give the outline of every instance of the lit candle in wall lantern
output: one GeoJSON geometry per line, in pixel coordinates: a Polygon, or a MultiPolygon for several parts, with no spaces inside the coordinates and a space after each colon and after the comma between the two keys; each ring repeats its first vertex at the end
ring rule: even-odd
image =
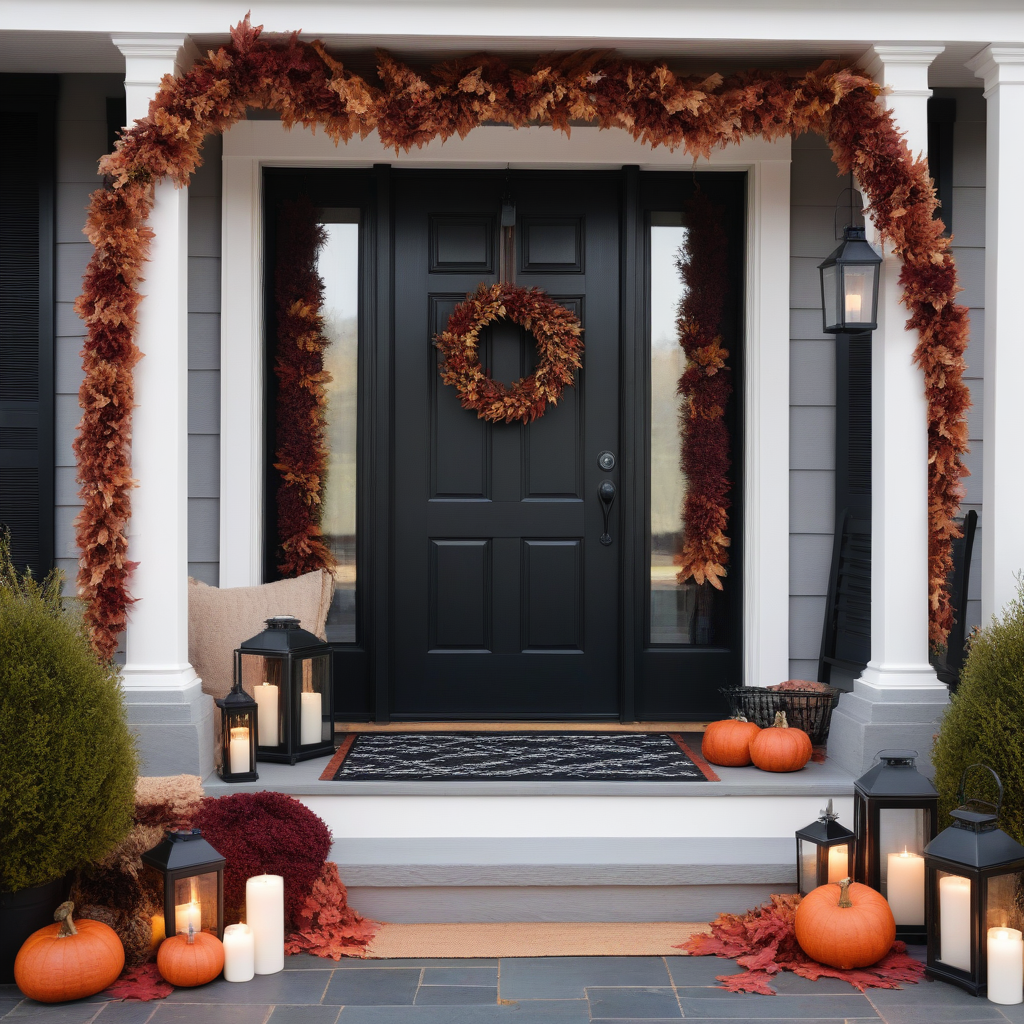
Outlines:
{"type": "Polygon", "coordinates": [[[249,771],[249,728],[241,726],[230,728],[230,743],[229,747],[230,767],[230,772],[242,774],[249,771]]]}
{"type": "Polygon", "coordinates": [[[304,745],[321,742],[322,734],[322,698],[319,692],[301,692],[300,744],[304,745]]]}
{"type": "Polygon", "coordinates": [[[258,705],[258,745],[263,746],[276,746],[280,745],[279,732],[279,695],[280,691],[278,686],[265,682],[260,686],[253,687],[253,693],[258,705]]]}
{"type": "Polygon", "coordinates": [[[989,928],[987,935],[988,978],[987,987],[987,997],[992,1002],[1007,1005],[1024,1003],[1024,939],[1020,930],[1003,927],[989,928]]]}
{"type": "Polygon", "coordinates": [[[850,876],[849,857],[849,849],[846,844],[829,847],[828,870],[828,883],[837,883],[850,876]]]}
{"type": "Polygon", "coordinates": [[[254,939],[254,968],[256,974],[273,974],[284,969],[284,900],[283,877],[276,875],[261,875],[249,878],[246,883],[246,919],[254,939]]]}
{"type": "Polygon", "coordinates": [[[887,859],[887,884],[886,897],[897,924],[914,925],[919,924],[923,925],[925,920],[924,907],[925,875],[923,857],[910,852],[905,848],[902,853],[889,853],[887,859]]]}
{"type": "Polygon", "coordinates": [[[247,982],[255,976],[255,957],[254,936],[250,927],[244,923],[228,925],[224,930],[223,942],[225,959],[223,972],[224,980],[230,982],[247,982]]]}
{"type": "Polygon", "coordinates": [[[971,972],[971,881],[959,875],[949,874],[939,878],[940,948],[938,958],[944,964],[967,972],[971,972]]]}
{"type": "Polygon", "coordinates": [[[860,322],[862,309],[862,299],[860,294],[847,292],[845,298],[845,307],[846,319],[851,322],[860,322]]]}
{"type": "Polygon", "coordinates": [[[201,907],[198,901],[193,900],[188,903],[175,906],[175,933],[187,933],[191,924],[195,933],[201,932],[201,907]]]}

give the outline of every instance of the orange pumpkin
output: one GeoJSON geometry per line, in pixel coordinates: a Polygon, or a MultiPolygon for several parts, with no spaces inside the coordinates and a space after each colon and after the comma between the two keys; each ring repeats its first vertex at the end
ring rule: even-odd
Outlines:
{"type": "Polygon", "coordinates": [[[98,921],[80,919],[77,924],[72,921],[73,902],[61,903],[54,915],[56,923],[37,930],[23,944],[16,957],[14,968],[15,981],[25,995],[39,1002],[53,1003],[84,998],[102,991],[116,980],[124,967],[125,957],[122,943],[112,928],[98,921]]]}
{"type": "Polygon", "coordinates": [[[751,763],[750,748],[751,741],[761,730],[756,724],[739,715],[734,718],[713,722],[708,725],[704,733],[702,743],[702,754],[706,760],[716,765],[735,767],[746,766],[751,763]]]}
{"type": "Polygon", "coordinates": [[[195,934],[190,925],[189,934],[180,933],[164,940],[157,953],[157,964],[159,972],[166,981],[177,987],[193,987],[205,984],[215,979],[223,969],[225,956],[222,942],[212,933],[201,931],[195,934]]]}
{"type": "Polygon", "coordinates": [[[795,913],[795,935],[802,950],[814,960],[832,967],[847,970],[872,965],[888,953],[895,939],[896,927],[893,915],[885,897],[867,885],[852,883],[848,878],[838,883],[830,883],[816,888],[801,901],[795,913]]]}
{"type": "Polygon", "coordinates": [[[776,772],[789,772],[802,769],[810,759],[812,752],[812,746],[809,736],[802,730],[788,725],[785,712],[779,710],[776,714],[774,725],[759,732],[750,743],[750,755],[754,765],[765,771],[776,772]]]}

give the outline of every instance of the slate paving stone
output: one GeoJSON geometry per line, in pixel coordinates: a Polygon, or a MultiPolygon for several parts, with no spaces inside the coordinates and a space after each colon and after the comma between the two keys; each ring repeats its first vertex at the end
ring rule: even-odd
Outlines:
{"type": "MultiPolygon", "coordinates": [[[[497,968],[499,964],[498,958],[472,958],[460,959],[426,958],[393,959],[389,960],[344,958],[337,962],[320,960],[321,967],[325,962],[333,969],[387,969],[434,968],[443,969],[455,967],[470,967],[477,968],[488,967],[497,968]]],[[[289,958],[286,957],[286,967],[289,958]]]]}
{"type": "Polygon", "coordinates": [[[490,987],[472,986],[443,986],[439,985],[429,986],[421,985],[416,994],[415,1005],[478,1005],[497,1004],[497,984],[490,987]]]}
{"type": "Polygon", "coordinates": [[[397,1007],[393,1006],[344,1006],[338,1024],[589,1024],[590,1020],[587,1000],[529,1000],[510,1005],[424,1006],[397,1007]]]}
{"type": "Polygon", "coordinates": [[[270,975],[258,975],[247,983],[234,983],[218,980],[201,987],[175,989],[167,998],[167,1003],[256,1004],[313,1004],[320,1003],[332,975],[330,970],[316,972],[307,971],[281,972],[270,975]]]}
{"type": "Polygon", "coordinates": [[[396,1006],[413,1004],[421,973],[420,969],[370,969],[355,971],[335,971],[322,1000],[324,1004],[351,1006],[396,1006]]]}
{"type": "MultiPolygon", "coordinates": [[[[1024,1024],[1024,1004],[1017,1004],[1015,1005],[999,1005],[997,1008],[1004,1017],[1013,1024],[1024,1024]]],[[[989,1005],[996,1005],[995,1004],[985,1004],[989,1005]]]]}
{"type": "Polygon", "coordinates": [[[214,1005],[170,1004],[165,1001],[155,1010],[150,1024],[262,1024],[268,1017],[271,1009],[269,1005],[262,1006],[253,1004],[231,1005],[214,1005]]]}
{"type": "Polygon", "coordinates": [[[898,1005],[879,1008],[879,1012],[887,1024],[978,1024],[978,1022],[990,1022],[990,1024],[1003,1024],[1007,1020],[997,1007],[984,1001],[979,1001],[979,1006],[972,1008],[957,1006],[925,1005],[898,1005]]]}
{"type": "Polygon", "coordinates": [[[592,1019],[682,1019],[675,992],[671,988],[633,987],[591,987],[586,988],[592,1019]]]}
{"type": "Polygon", "coordinates": [[[31,1020],[35,1024],[85,1024],[93,1019],[103,1007],[94,1002],[79,1001],[57,1005],[40,1003],[25,998],[13,1008],[5,1017],[5,1021],[31,1020]]]}
{"type": "Polygon", "coordinates": [[[450,967],[426,968],[423,972],[421,985],[442,985],[483,986],[496,987],[498,980],[498,967],[472,967],[454,966],[450,967]]]}
{"type": "Polygon", "coordinates": [[[533,999],[570,999],[583,997],[586,986],[607,986],[613,978],[617,986],[663,987],[672,985],[667,966],[661,958],[649,957],[567,957],[563,958],[526,958],[504,959],[501,965],[499,993],[502,1000],[533,999]]]}
{"type": "Polygon", "coordinates": [[[339,1006],[279,1005],[275,1006],[267,1024],[336,1024],[341,1010],[339,1006]]]}
{"type": "Polygon", "coordinates": [[[664,958],[673,982],[678,987],[704,987],[717,986],[716,976],[742,973],[745,969],[737,965],[734,961],[712,957],[673,956],[664,958]]]}
{"type": "Polygon", "coordinates": [[[818,996],[796,995],[767,996],[731,993],[718,989],[702,990],[699,996],[689,991],[679,991],[679,1001],[684,1018],[715,1019],[734,1019],[739,1018],[766,1019],[779,1018],[840,1020],[879,1017],[868,1000],[859,994],[818,996]]]}
{"type": "Polygon", "coordinates": [[[97,1024],[146,1024],[152,1016],[156,1008],[156,1001],[143,1002],[135,1001],[113,1001],[107,1003],[96,1017],[97,1024]]]}

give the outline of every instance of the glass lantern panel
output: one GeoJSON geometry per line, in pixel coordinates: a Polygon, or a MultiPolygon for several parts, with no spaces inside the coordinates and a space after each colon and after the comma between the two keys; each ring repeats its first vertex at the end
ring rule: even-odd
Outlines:
{"type": "Polygon", "coordinates": [[[209,872],[176,879],[174,885],[175,933],[187,933],[190,923],[195,932],[204,930],[216,933],[218,929],[218,893],[216,872],[209,872]]]}
{"type": "Polygon", "coordinates": [[[971,894],[972,883],[969,878],[939,870],[937,874],[938,902],[936,932],[939,938],[939,947],[936,959],[946,965],[968,972],[972,971],[971,940],[971,894]]]}
{"type": "Polygon", "coordinates": [[[798,890],[801,895],[806,895],[817,886],[817,844],[803,839],[798,839],[798,890]]]}
{"type": "Polygon", "coordinates": [[[924,911],[925,877],[923,851],[928,839],[928,810],[921,808],[879,808],[879,868],[881,893],[886,896],[898,925],[924,925],[924,911]]]}
{"type": "Polygon", "coordinates": [[[294,689],[296,693],[298,706],[295,710],[296,719],[299,723],[299,745],[319,744],[331,740],[330,701],[330,656],[325,654],[297,661],[292,668],[296,675],[294,689]]]}
{"type": "Polygon", "coordinates": [[[875,265],[852,265],[843,267],[844,322],[848,327],[872,322],[872,308],[874,296],[874,285],[876,269],[875,265]]]}
{"type": "Polygon", "coordinates": [[[841,324],[838,306],[838,267],[834,264],[821,268],[824,306],[825,327],[833,327],[841,324]]]}
{"type": "Polygon", "coordinates": [[[848,843],[842,843],[828,847],[828,865],[827,882],[832,883],[837,883],[851,875],[849,856],[850,852],[848,843]]]}
{"type": "Polygon", "coordinates": [[[258,745],[262,747],[279,747],[283,740],[283,721],[284,709],[281,691],[282,659],[260,655],[244,653],[240,655],[242,688],[256,699],[258,706],[258,745]]]}
{"type": "Polygon", "coordinates": [[[987,882],[985,917],[985,929],[1006,928],[1024,930],[1024,873],[1015,871],[988,877],[987,882]]]}
{"type": "Polygon", "coordinates": [[[246,773],[252,770],[250,740],[254,725],[252,711],[234,711],[227,714],[228,734],[227,762],[229,770],[232,774],[246,773]]]}

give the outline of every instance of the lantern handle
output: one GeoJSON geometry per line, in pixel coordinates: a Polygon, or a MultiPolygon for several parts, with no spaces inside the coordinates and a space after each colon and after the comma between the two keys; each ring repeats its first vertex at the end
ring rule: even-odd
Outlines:
{"type": "MultiPolygon", "coordinates": [[[[852,186],[847,186],[841,191],[837,197],[834,213],[834,236],[835,240],[839,240],[844,236],[838,232],[838,216],[840,208],[840,202],[845,193],[850,192],[857,195],[862,195],[859,189],[852,186]]],[[[853,220],[854,204],[851,199],[850,208],[850,219],[853,220]]],[[[863,222],[863,213],[861,213],[861,218],[863,222]]]]}
{"type": "Polygon", "coordinates": [[[979,763],[975,763],[966,767],[962,774],[958,791],[958,803],[961,808],[968,805],[966,798],[966,787],[968,774],[975,768],[983,769],[989,772],[995,781],[998,795],[997,800],[994,804],[990,801],[977,798],[970,799],[970,805],[980,808],[991,808],[997,819],[1000,814],[1004,793],[1004,788],[1000,778],[993,768],[987,765],[979,763]]]}

